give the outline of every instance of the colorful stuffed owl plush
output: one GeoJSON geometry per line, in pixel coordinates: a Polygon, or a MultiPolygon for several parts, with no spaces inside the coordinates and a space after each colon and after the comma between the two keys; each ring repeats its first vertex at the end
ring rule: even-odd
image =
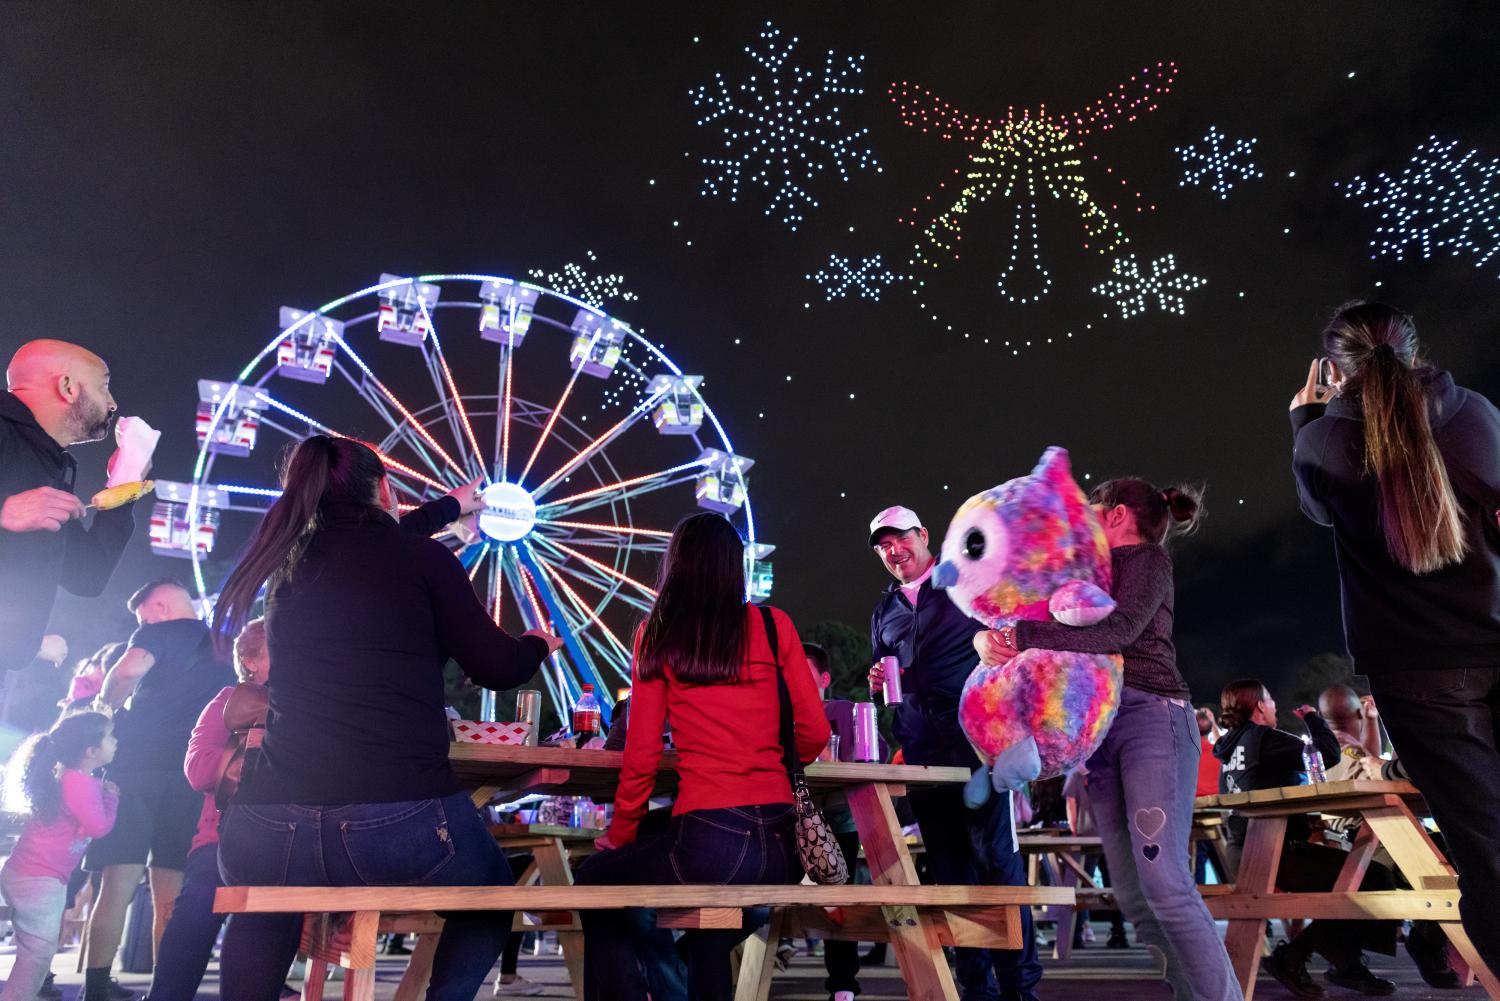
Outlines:
{"type": "MultiPolygon", "coordinates": [[[[944,540],[933,585],[945,588],[958,608],[994,630],[1024,620],[1053,619],[1073,627],[1095,624],[1112,613],[1110,555],[1104,532],[1072,474],[1066,450],[1050,447],[1030,475],[1014,479],[969,499],[955,514],[944,540]]],[[[1084,762],[1100,743],[1118,708],[1124,660],[1118,655],[1096,655],[1030,648],[1005,665],[978,668],[968,678],[960,698],[959,721],[985,766],[973,779],[965,793],[972,806],[983,802],[991,789],[1017,789],[1027,781],[1059,775],[1084,762]]]]}

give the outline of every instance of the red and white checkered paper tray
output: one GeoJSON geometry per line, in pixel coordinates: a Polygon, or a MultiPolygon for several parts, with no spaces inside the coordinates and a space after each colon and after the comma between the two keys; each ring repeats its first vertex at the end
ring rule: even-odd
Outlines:
{"type": "Polygon", "coordinates": [[[519,745],[524,744],[532,728],[532,724],[520,722],[484,722],[461,720],[450,720],[454,741],[473,742],[488,744],[502,744],[519,745]]]}

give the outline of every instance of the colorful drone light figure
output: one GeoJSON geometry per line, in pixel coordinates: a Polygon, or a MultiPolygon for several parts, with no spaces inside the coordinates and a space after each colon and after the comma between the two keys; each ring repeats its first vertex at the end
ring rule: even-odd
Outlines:
{"type": "MultiPolygon", "coordinates": [[[[1085,230],[1084,247],[1107,255],[1129,240],[1114,214],[1122,212],[1121,198],[1097,198],[1089,192],[1082,168],[1084,139],[1096,132],[1105,132],[1156,109],[1159,98],[1169,93],[1178,68],[1173,62],[1162,62],[1141,71],[1101,99],[1072,114],[1053,114],[1042,104],[1036,110],[1008,108],[1003,119],[994,120],[967,114],[918,86],[905,82],[891,85],[890,93],[904,123],[941,137],[979,144],[966,165],[953,171],[961,180],[957,197],[926,224],[911,263],[936,268],[947,255],[957,260],[965,217],[997,192],[1015,201],[1010,259],[997,285],[1009,301],[1025,304],[1037,301],[1050,290],[1051,276],[1040,260],[1037,232],[1037,203],[1043,194],[1075,203],[1085,230]],[[1029,260],[1023,262],[1023,235],[1030,235],[1029,260]],[[1032,276],[1022,289],[1022,270],[1032,276]]],[[[927,215],[918,206],[900,220],[917,227],[927,215]]],[[[1144,202],[1139,192],[1132,192],[1136,213],[1156,208],[1144,202]]],[[[1124,179],[1117,179],[1121,189],[1130,190],[1124,179]]]]}

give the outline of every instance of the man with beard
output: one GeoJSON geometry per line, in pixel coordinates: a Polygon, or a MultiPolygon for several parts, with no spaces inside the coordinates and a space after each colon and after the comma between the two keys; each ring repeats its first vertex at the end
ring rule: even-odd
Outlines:
{"type": "Polygon", "coordinates": [[[0,395],[0,593],[0,670],[25,668],[44,648],[44,632],[60,585],[75,595],[93,597],[103,592],[134,528],[131,505],[95,514],[91,526],[84,528],[85,505],[72,493],[78,465],[66,449],[71,445],[102,440],[108,435],[116,405],[110,392],[108,367],[98,356],[79,346],[58,340],[32,340],[17,350],[6,371],[8,392],[0,395]]]}

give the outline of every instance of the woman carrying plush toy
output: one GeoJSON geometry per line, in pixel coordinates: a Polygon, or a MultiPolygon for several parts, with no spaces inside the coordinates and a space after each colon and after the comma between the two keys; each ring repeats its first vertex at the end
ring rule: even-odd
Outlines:
{"type": "Polygon", "coordinates": [[[1167,959],[1167,978],[1179,1000],[1234,1001],[1243,997],[1221,938],[1197,889],[1183,850],[1189,837],[1200,744],[1189,690],[1177,668],[1172,633],[1174,595],[1172,562],[1164,546],[1169,536],[1192,533],[1203,513],[1198,493],[1184,486],[1161,490],[1140,479],[1124,478],[1102,483],[1089,497],[1111,548],[1114,611],[1093,626],[1072,626],[1042,621],[1019,621],[1015,626],[977,633],[974,642],[984,664],[1003,664],[1029,648],[1095,653],[1124,653],[1124,687],[1117,716],[1098,749],[1088,760],[1088,787],[1116,897],[1141,941],[1160,947],[1167,959]]]}

